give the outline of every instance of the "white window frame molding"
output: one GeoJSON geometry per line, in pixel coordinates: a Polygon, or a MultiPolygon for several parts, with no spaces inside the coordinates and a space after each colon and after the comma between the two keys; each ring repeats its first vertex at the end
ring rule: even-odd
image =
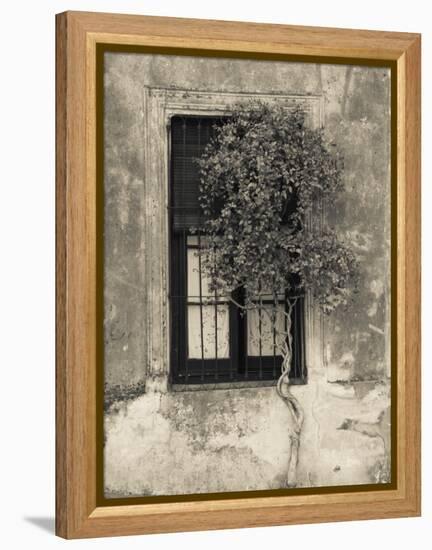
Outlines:
{"type": "MultiPolygon", "coordinates": [[[[168,204],[169,196],[170,124],[171,118],[176,115],[197,115],[218,116],[229,115],[233,106],[239,103],[258,101],[270,104],[277,104],[290,110],[300,105],[304,109],[313,128],[323,127],[324,119],[324,107],[323,97],[318,95],[265,94],[261,93],[205,91],[185,89],[153,87],[143,87],[144,158],[144,194],[145,222],[144,226],[145,260],[144,264],[146,287],[145,312],[145,338],[146,342],[145,367],[145,383],[146,391],[167,392],[170,371],[169,304],[169,227],[168,204]]],[[[322,316],[312,302],[311,296],[307,294],[305,306],[305,334],[307,367],[324,363],[322,316]]],[[[206,384],[203,388],[213,389],[227,385],[206,384]]],[[[240,387],[238,382],[231,387],[240,387]]]]}

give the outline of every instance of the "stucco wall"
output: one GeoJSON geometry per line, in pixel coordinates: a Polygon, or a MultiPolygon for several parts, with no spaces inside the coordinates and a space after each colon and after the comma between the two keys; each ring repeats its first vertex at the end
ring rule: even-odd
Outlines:
{"type": "Polygon", "coordinates": [[[145,238],[144,224],[151,210],[146,202],[144,143],[144,87],[149,86],[229,92],[240,91],[323,96],[325,130],[344,155],[346,190],[337,203],[329,205],[328,218],[342,236],[349,238],[361,262],[361,288],[353,307],[324,318],[321,324],[315,313],[308,362],[309,384],[292,389],[305,408],[306,418],[302,436],[298,474],[298,486],[351,484],[387,481],[389,472],[390,384],[389,324],[390,222],[390,77],[388,69],[376,68],[128,54],[106,54],[105,99],[105,373],[107,410],[105,428],[105,483],[107,496],[208,492],[283,487],[286,479],[289,412],[272,387],[213,389],[179,392],[169,388],[156,391],[146,384],[148,341],[145,336],[146,288],[146,255],[151,247],[152,254],[159,253],[145,238]]]}

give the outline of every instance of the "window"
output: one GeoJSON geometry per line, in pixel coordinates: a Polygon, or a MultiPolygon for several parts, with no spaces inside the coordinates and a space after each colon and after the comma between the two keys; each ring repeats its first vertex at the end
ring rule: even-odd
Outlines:
{"type": "MultiPolygon", "coordinates": [[[[214,126],[225,121],[222,117],[173,116],[171,120],[170,199],[170,300],[171,381],[183,384],[262,380],[274,380],[279,377],[282,360],[277,351],[276,340],[277,336],[263,308],[270,307],[271,301],[263,299],[261,311],[254,310],[245,314],[228,299],[209,293],[209,282],[202,270],[198,251],[204,236],[190,233],[190,228],[200,226],[199,187],[199,171],[194,159],[200,156],[212,135],[214,126]]],[[[293,358],[290,376],[292,382],[303,383],[306,377],[304,319],[304,300],[299,298],[292,312],[293,358]]],[[[243,298],[242,290],[238,288],[236,300],[239,304],[243,298]]],[[[279,299],[282,308],[289,296],[281,295],[279,299]]],[[[285,317],[281,312],[276,322],[285,324],[285,317]]]]}

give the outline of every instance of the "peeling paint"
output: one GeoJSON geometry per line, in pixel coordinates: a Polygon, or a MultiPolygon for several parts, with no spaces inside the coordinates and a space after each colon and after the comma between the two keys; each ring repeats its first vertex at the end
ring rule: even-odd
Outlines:
{"type": "Polygon", "coordinates": [[[135,399],[145,392],[145,382],[139,382],[139,383],[128,385],[119,385],[111,386],[105,383],[104,398],[104,410],[111,413],[118,409],[123,404],[135,399]]]}
{"type": "Polygon", "coordinates": [[[382,459],[378,459],[375,463],[368,471],[371,483],[389,483],[391,480],[391,475],[390,462],[387,456],[382,459]]]}

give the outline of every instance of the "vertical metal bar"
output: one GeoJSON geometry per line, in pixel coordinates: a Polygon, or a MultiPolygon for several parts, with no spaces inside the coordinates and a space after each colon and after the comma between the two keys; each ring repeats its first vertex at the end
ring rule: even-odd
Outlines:
{"type": "MultiPolygon", "coordinates": [[[[261,380],[263,375],[262,364],[262,298],[260,293],[259,304],[259,377],[261,380]]],[[[261,288],[260,291],[261,293],[261,288]]]]}
{"type": "MultiPolygon", "coordinates": [[[[202,291],[202,277],[201,254],[201,211],[199,207],[198,224],[198,252],[199,274],[199,299],[200,317],[201,355],[201,380],[204,381],[205,372],[204,353],[204,331],[203,314],[202,291]]],[[[201,140],[201,119],[198,119],[198,148],[200,152],[201,140]]]]}
{"type": "Polygon", "coordinates": [[[184,352],[185,378],[186,383],[188,382],[189,372],[189,367],[188,363],[189,355],[189,324],[188,319],[189,315],[187,293],[188,295],[188,275],[187,254],[186,235],[186,231],[183,227],[182,232],[182,244],[181,242],[182,251],[181,255],[182,259],[182,263],[181,268],[184,274],[184,285],[182,291],[182,296],[179,300],[184,302],[180,305],[182,306],[184,313],[184,329],[183,333],[184,337],[184,342],[183,346],[184,352]]]}
{"type": "MultiPolygon", "coordinates": [[[[288,313],[288,302],[289,298],[286,291],[285,292],[283,308],[284,306],[284,312],[287,313],[288,313]]],[[[288,326],[287,316],[288,315],[284,314],[284,332],[286,335],[288,326]]],[[[288,336],[285,337],[288,339],[288,336]]]]}
{"type": "Polygon", "coordinates": [[[292,312],[291,327],[292,331],[293,351],[292,367],[291,369],[293,373],[295,378],[298,378],[299,356],[298,336],[297,315],[298,299],[293,308],[292,312]]]}
{"type": "MultiPolygon", "coordinates": [[[[188,367],[189,351],[188,347],[189,341],[188,304],[187,306],[188,282],[188,278],[187,251],[186,238],[185,220],[182,220],[182,233],[183,237],[182,242],[182,252],[184,280],[185,282],[183,289],[183,302],[182,306],[184,310],[185,330],[184,329],[185,341],[185,359],[184,357],[185,365],[185,382],[188,383],[189,371],[188,367]]],[[[184,190],[186,175],[186,119],[183,117],[182,131],[183,129],[182,142],[182,170],[181,193],[181,205],[184,206],[184,190]]]]}
{"type": "Polygon", "coordinates": [[[300,348],[301,352],[300,357],[300,369],[299,375],[303,381],[305,374],[305,341],[304,310],[304,298],[299,299],[299,320],[298,320],[300,328],[300,348]]]}
{"type": "Polygon", "coordinates": [[[236,312],[234,304],[228,301],[226,304],[227,309],[228,321],[228,345],[229,373],[229,377],[231,381],[234,376],[233,353],[232,339],[235,338],[237,339],[237,343],[238,345],[239,338],[235,336],[236,332],[234,326],[235,322],[234,320],[236,316],[236,312]]]}
{"type": "Polygon", "coordinates": [[[202,290],[202,280],[201,257],[201,239],[200,230],[198,230],[198,252],[199,274],[199,298],[200,320],[200,335],[201,357],[201,379],[203,382],[205,373],[204,352],[204,332],[203,313],[202,290]]]}
{"type": "MultiPolygon", "coordinates": [[[[245,352],[245,379],[248,380],[249,378],[249,335],[248,333],[249,321],[247,313],[245,311],[243,320],[244,320],[243,324],[244,330],[244,338],[245,346],[244,344],[245,352]]],[[[245,291],[243,289],[243,305],[245,305],[246,301],[245,291]]]]}
{"type": "Polygon", "coordinates": [[[217,381],[218,377],[218,333],[217,335],[218,327],[218,309],[217,294],[215,291],[215,378],[217,381]]]}
{"type": "Polygon", "coordinates": [[[229,362],[230,378],[232,381],[234,374],[233,357],[233,353],[231,347],[231,308],[236,306],[229,304],[227,305],[228,313],[227,311],[228,317],[228,346],[229,362]]]}
{"type": "Polygon", "coordinates": [[[278,320],[277,315],[277,307],[275,302],[275,307],[273,321],[273,349],[272,347],[273,353],[273,372],[272,374],[274,379],[276,376],[276,327],[275,329],[278,320]]]}

